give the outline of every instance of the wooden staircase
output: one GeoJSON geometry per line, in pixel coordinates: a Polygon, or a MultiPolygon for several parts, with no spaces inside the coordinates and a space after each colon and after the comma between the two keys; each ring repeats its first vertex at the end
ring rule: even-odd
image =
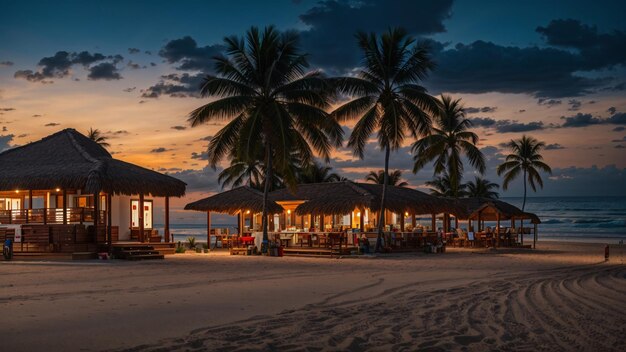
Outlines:
{"type": "Polygon", "coordinates": [[[151,245],[137,244],[114,244],[112,250],[112,252],[115,258],[129,260],[136,260],[159,259],[164,259],[164,254],[162,253],[151,245]]]}

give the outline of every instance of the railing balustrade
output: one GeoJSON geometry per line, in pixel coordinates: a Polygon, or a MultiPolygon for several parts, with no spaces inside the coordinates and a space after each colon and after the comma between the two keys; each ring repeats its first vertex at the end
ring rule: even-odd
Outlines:
{"type": "MultiPolygon", "coordinates": [[[[0,210],[0,224],[63,224],[63,208],[38,208],[36,209],[22,209],[0,210]]],[[[94,208],[89,208],[80,207],[76,208],[67,208],[66,213],[67,223],[81,223],[85,222],[90,223],[94,223],[94,208]]],[[[106,217],[106,211],[101,209],[98,213],[99,224],[104,224],[106,217]]]]}

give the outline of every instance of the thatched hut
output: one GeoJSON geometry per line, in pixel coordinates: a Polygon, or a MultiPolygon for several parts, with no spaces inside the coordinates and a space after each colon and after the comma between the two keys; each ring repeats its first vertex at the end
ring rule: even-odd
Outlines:
{"type": "Polygon", "coordinates": [[[73,129],[65,129],[40,140],[0,153],[0,223],[4,225],[39,224],[52,226],[60,224],[89,223],[93,229],[95,243],[110,243],[119,240],[129,240],[135,237],[141,241],[158,238],[153,230],[153,197],[164,197],[165,218],[165,240],[169,241],[169,197],[182,197],[185,193],[186,184],[176,178],[116,159],[100,145],[73,129]]]}

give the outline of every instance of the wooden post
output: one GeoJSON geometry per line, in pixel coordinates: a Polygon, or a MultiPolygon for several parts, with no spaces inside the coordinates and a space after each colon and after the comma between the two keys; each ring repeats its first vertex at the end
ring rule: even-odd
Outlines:
{"type": "Polygon", "coordinates": [[[458,228],[459,224],[458,218],[455,214],[455,228],[458,228]]]}
{"type": "Polygon", "coordinates": [[[325,230],[325,216],[324,214],[320,214],[320,231],[324,232],[325,230]]]}
{"type": "Polygon", "coordinates": [[[405,213],[401,213],[400,220],[400,232],[404,232],[405,228],[405,213]]]}
{"type": "Polygon", "coordinates": [[[93,222],[94,234],[95,242],[97,245],[98,241],[98,233],[99,213],[99,192],[97,192],[93,194],[94,200],[94,207],[93,222]]]}
{"type": "Polygon", "coordinates": [[[63,203],[63,224],[67,224],[67,190],[65,189],[64,188],[62,193],[63,203]]]}
{"type": "Polygon", "coordinates": [[[169,198],[167,195],[165,198],[165,209],[164,230],[164,242],[169,243],[170,241],[170,215],[169,202],[169,198]]]}
{"type": "Polygon", "coordinates": [[[500,247],[500,214],[498,211],[496,214],[497,225],[496,228],[496,246],[499,247],[500,247]]]}
{"type": "Polygon", "coordinates": [[[360,213],[360,217],[359,221],[360,229],[361,232],[364,232],[365,229],[364,224],[365,211],[362,207],[359,211],[360,213]]]}
{"type": "Polygon", "coordinates": [[[112,250],[112,228],[111,230],[112,224],[112,196],[109,192],[106,197],[106,204],[107,226],[107,241],[109,248],[109,254],[112,250]]]}
{"type": "Polygon", "coordinates": [[[211,212],[209,211],[207,211],[207,244],[210,250],[211,240],[210,238],[211,234],[211,215],[210,217],[211,212]]]}
{"type": "Polygon", "coordinates": [[[533,249],[536,249],[536,244],[538,237],[537,233],[538,229],[538,226],[535,222],[534,226],[534,230],[533,245],[533,249]]]}
{"type": "Polygon", "coordinates": [[[481,213],[479,210],[478,215],[477,223],[478,227],[475,232],[480,232],[481,230],[481,213]]]}
{"type": "Polygon", "coordinates": [[[517,232],[515,228],[515,219],[513,218],[511,218],[511,234],[512,234],[514,230],[515,232],[515,237],[516,235],[515,242],[517,242],[517,232]]]}
{"type": "Polygon", "coordinates": [[[45,197],[44,197],[43,222],[45,226],[47,223],[47,211],[49,204],[49,192],[47,192],[45,197]]]}
{"type": "Polygon", "coordinates": [[[29,190],[28,193],[28,197],[29,203],[28,207],[26,211],[26,217],[25,222],[28,223],[30,222],[29,218],[33,208],[32,203],[32,190],[29,190]]]}
{"type": "Polygon", "coordinates": [[[436,231],[437,230],[436,227],[436,214],[434,213],[432,214],[431,223],[432,231],[436,231]]]}
{"type": "Polygon", "coordinates": [[[238,222],[239,232],[239,236],[243,236],[243,232],[244,214],[243,209],[239,211],[238,218],[238,222]]]}
{"type": "Polygon", "coordinates": [[[144,195],[140,193],[139,198],[139,210],[138,214],[139,226],[139,234],[138,238],[140,242],[144,242],[145,238],[144,237],[144,207],[144,195]]]}
{"type": "Polygon", "coordinates": [[[414,212],[411,216],[411,221],[412,229],[415,229],[416,225],[416,215],[414,212]]]}

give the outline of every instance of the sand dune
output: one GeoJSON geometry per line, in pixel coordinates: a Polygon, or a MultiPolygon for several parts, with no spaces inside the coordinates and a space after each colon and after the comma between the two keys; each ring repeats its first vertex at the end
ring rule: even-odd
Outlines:
{"type": "Polygon", "coordinates": [[[612,262],[602,263],[603,245],[544,243],[536,251],[453,250],[443,255],[409,254],[373,259],[329,259],[236,257],[221,255],[176,255],[163,262],[143,263],[111,262],[70,263],[2,263],[0,286],[0,333],[3,349],[18,351],[112,350],[117,351],[239,351],[262,350],[299,351],[414,351],[474,351],[495,350],[516,351],[543,350],[626,351],[626,269],[623,252],[613,251],[612,262]]]}

